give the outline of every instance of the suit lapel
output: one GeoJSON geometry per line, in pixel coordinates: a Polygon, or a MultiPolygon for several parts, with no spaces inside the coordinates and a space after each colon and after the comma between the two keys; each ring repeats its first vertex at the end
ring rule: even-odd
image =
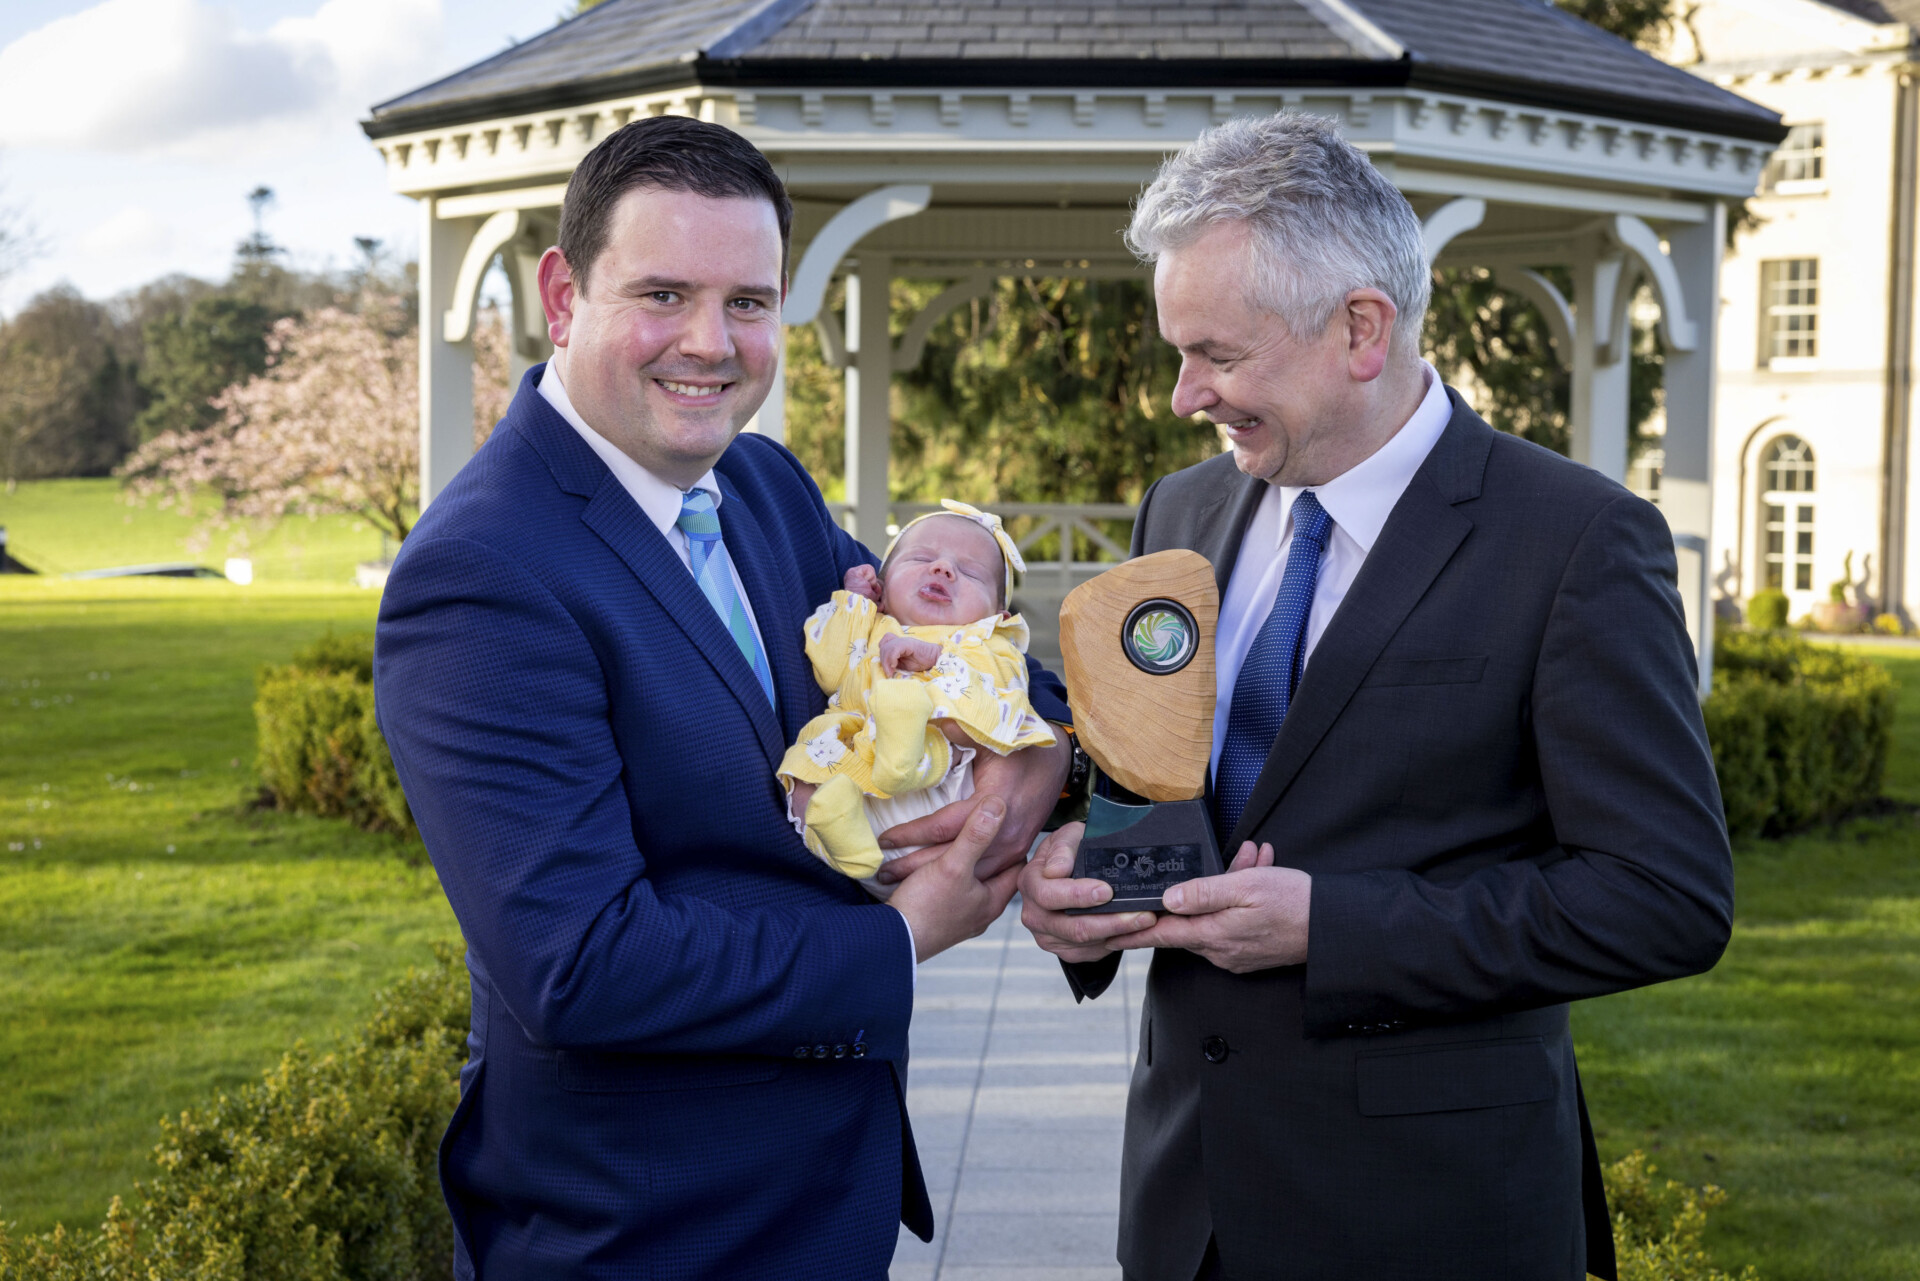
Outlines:
{"type": "Polygon", "coordinates": [[[1192,539],[1192,549],[1202,555],[1213,565],[1220,600],[1224,599],[1244,541],[1244,536],[1267,488],[1263,480],[1240,473],[1237,468],[1232,471],[1232,482],[1223,488],[1198,519],[1196,535],[1192,539]]]}
{"type": "Polygon", "coordinates": [[[1492,430],[1456,399],[1455,416],[1395,507],[1343,601],[1314,648],[1287,715],[1240,820],[1222,849],[1235,850],[1266,818],[1349,701],[1380,654],[1473,529],[1473,521],[1454,504],[1477,496],[1492,430]]]}
{"type": "Polygon", "coordinates": [[[733,638],[679,556],[609,470],[582,514],[582,519],[629,567],[748,712],[769,759],[776,762],[785,748],[781,728],[759,682],[733,638]]]}
{"type": "Polygon", "coordinates": [[[741,578],[766,651],[778,700],[781,729],[780,752],[794,739],[809,718],[817,692],[810,665],[800,647],[798,633],[807,608],[795,575],[782,573],[758,519],[729,479],[718,475],[724,499],[719,508],[724,540],[741,578]]]}

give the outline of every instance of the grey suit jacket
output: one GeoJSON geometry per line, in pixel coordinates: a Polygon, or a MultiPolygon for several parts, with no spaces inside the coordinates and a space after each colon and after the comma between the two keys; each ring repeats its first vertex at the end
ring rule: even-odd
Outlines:
{"type": "MultiPolygon", "coordinates": [[[[1180,949],[1155,952],[1127,1114],[1119,1256],[1130,1281],[1191,1281],[1211,1234],[1231,1280],[1536,1281],[1611,1273],[1612,1251],[1569,1033],[1568,1002],[1702,971],[1716,962],[1729,936],[1734,878],[1679,594],[1671,532],[1656,509],[1598,473],[1490,428],[1454,395],[1451,422],[1399,502],[1315,650],[1227,852],[1252,838],[1313,876],[1307,964],[1236,976],[1180,949]]],[[[1159,480],[1141,503],[1134,554],[1189,547],[1213,561],[1223,594],[1262,487],[1223,456],[1159,480]]],[[[1066,969],[1077,996],[1097,996],[1115,973],[1115,959],[1066,969]]]]}

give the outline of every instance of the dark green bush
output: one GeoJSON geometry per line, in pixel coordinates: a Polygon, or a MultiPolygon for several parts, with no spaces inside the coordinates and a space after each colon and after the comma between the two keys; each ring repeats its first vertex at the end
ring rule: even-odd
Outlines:
{"type": "Polygon", "coordinates": [[[1779,630],[1788,627],[1789,601],[1785,594],[1778,590],[1767,590],[1756,594],[1748,603],[1747,622],[1754,628],[1764,630],[1779,630]]]}
{"type": "Polygon", "coordinates": [[[1890,745],[1895,690],[1891,676],[1876,664],[1829,647],[1812,645],[1784,632],[1727,631],[1715,638],[1714,688],[1703,708],[1730,830],[1737,836],[1786,834],[1833,818],[1878,798],[1890,745]]]}
{"type": "Polygon", "coordinates": [[[281,809],[348,818],[362,827],[414,836],[416,831],[389,754],[375,719],[372,679],[373,636],[369,633],[337,635],[329,633],[282,667],[264,666],[257,677],[255,710],[258,729],[257,767],[263,784],[281,809]]]}
{"type": "Polygon", "coordinates": [[[376,1012],[343,1050],[319,1056],[300,1044],[260,1081],[162,1124],[162,1140],[152,1156],[158,1173],[137,1192],[143,1208],[136,1216],[116,1197],[98,1233],[53,1232],[14,1240],[0,1223],[0,1281],[174,1281],[420,1281],[449,1275],[453,1236],[437,1180],[436,1148],[457,1100],[469,1001],[468,980],[455,948],[441,947],[436,968],[413,972],[378,999],[376,1012]]]}

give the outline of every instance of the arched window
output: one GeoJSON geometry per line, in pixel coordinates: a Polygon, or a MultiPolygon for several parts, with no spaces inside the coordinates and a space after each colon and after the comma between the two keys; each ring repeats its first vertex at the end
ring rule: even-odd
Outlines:
{"type": "Polygon", "coordinates": [[[1815,465],[1812,449],[1803,439],[1790,435],[1778,437],[1767,446],[1761,466],[1761,492],[1762,587],[1788,591],[1809,591],[1813,585],[1813,564],[1815,465]]]}

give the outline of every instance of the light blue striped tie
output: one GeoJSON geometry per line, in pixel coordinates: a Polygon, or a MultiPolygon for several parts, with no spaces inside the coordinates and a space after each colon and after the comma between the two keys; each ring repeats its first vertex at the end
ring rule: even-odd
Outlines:
{"type": "Polygon", "coordinates": [[[713,496],[704,489],[696,489],[684,493],[677,525],[689,539],[691,570],[696,580],[757,677],[771,704],[775,702],[770,666],[737,591],[713,496]]]}

